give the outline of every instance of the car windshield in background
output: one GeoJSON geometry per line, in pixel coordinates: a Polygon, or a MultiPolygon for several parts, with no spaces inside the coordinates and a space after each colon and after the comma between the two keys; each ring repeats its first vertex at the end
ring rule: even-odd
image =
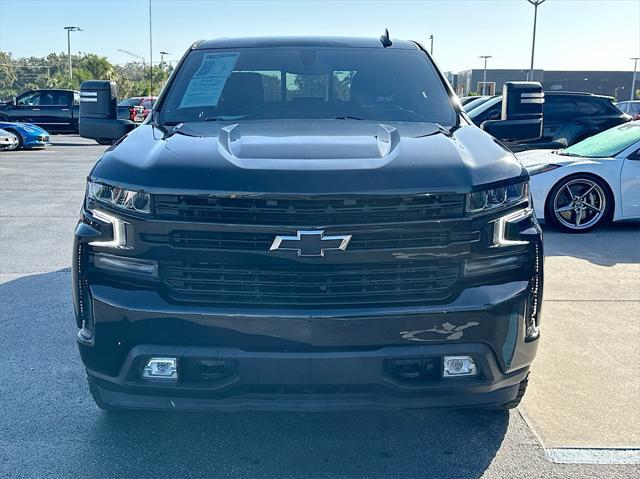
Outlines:
{"type": "Polygon", "coordinates": [[[278,48],[243,48],[236,50],[195,50],[190,53],[171,85],[161,107],[160,122],[168,124],[213,120],[306,119],[356,119],[380,121],[432,122],[447,126],[455,124],[456,115],[440,79],[426,56],[418,51],[364,48],[341,48],[282,47],[278,48]]]}
{"type": "Polygon", "coordinates": [[[140,98],[131,98],[120,101],[117,106],[136,106],[140,104],[140,98]]]}
{"type": "Polygon", "coordinates": [[[469,102],[465,105],[464,106],[464,110],[468,112],[469,112],[488,101],[493,97],[486,96],[488,97],[480,97],[469,102]]]}
{"type": "Polygon", "coordinates": [[[635,121],[618,126],[588,138],[568,148],[557,152],[562,155],[587,157],[594,158],[603,158],[612,157],[620,153],[635,143],[640,142],[640,121],[635,121]]]}

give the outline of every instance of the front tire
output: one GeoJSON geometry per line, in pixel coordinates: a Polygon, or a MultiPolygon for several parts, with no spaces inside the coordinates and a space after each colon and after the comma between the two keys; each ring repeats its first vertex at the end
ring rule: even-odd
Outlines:
{"type": "Polygon", "coordinates": [[[592,230],[607,222],[610,218],[613,205],[613,199],[608,185],[602,179],[586,174],[579,174],[562,179],[552,189],[547,197],[545,217],[554,227],[562,231],[572,233],[584,233],[592,230]]]}

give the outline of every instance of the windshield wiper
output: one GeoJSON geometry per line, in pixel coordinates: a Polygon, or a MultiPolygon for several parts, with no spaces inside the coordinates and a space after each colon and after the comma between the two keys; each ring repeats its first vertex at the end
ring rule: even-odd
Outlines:
{"type": "Polygon", "coordinates": [[[201,120],[196,120],[199,121],[209,122],[212,121],[235,121],[253,117],[257,114],[255,113],[247,113],[249,114],[237,115],[233,115],[223,116],[225,115],[217,116],[207,117],[201,120]]]}
{"type": "Polygon", "coordinates": [[[336,120],[364,120],[364,119],[359,117],[348,115],[344,115],[346,116],[340,116],[333,118],[336,120]]]}

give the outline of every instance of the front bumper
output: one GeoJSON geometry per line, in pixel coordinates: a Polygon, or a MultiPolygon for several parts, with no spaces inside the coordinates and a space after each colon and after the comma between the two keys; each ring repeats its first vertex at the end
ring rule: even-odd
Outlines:
{"type": "Polygon", "coordinates": [[[38,136],[24,136],[23,147],[26,148],[45,148],[46,146],[51,144],[50,140],[48,135],[42,135],[38,136]]]}
{"type": "Polygon", "coordinates": [[[304,410],[383,409],[474,406],[507,403],[516,396],[519,383],[525,378],[536,352],[538,340],[526,341],[524,317],[532,287],[527,281],[466,289],[444,312],[443,307],[401,308],[390,310],[327,311],[297,315],[270,313],[249,315],[238,311],[225,311],[170,305],[154,292],[146,290],[130,291],[99,285],[91,285],[92,309],[96,322],[91,340],[79,334],[79,348],[89,376],[103,401],[112,406],[152,409],[267,410],[304,410]],[[440,358],[445,355],[471,355],[478,366],[479,376],[467,378],[442,378],[440,374],[418,381],[395,376],[386,369],[387,361],[399,359],[440,358]],[[232,362],[232,371],[218,380],[204,380],[193,376],[176,382],[141,379],[142,367],[150,357],[176,356],[180,364],[200,359],[232,362]]]}
{"type": "MultiPolygon", "coordinates": [[[[76,230],[73,282],[79,347],[94,393],[111,406],[150,408],[235,410],[239,409],[298,410],[414,408],[503,404],[515,399],[520,382],[525,378],[538,346],[537,327],[531,336],[532,319],[537,326],[542,290],[542,249],[540,228],[532,217],[509,224],[508,237],[525,240],[490,248],[476,242],[443,248],[351,252],[350,261],[396,260],[405,261],[418,253],[432,257],[447,255],[463,259],[499,255],[528,255],[522,266],[505,272],[493,271],[474,277],[463,278],[447,301],[395,306],[374,303],[349,307],[326,304],[320,309],[238,305],[176,301],[157,281],[122,279],[98,269],[85,257],[103,251],[113,253],[113,247],[95,244],[96,238],[116,238],[110,225],[98,224],[98,219],[85,215],[76,230]],[[168,356],[178,358],[179,379],[174,382],[142,379],[142,371],[148,358],[168,356]],[[443,356],[470,355],[477,364],[479,376],[464,378],[443,378],[441,361],[443,356]],[[396,360],[430,361],[436,373],[416,380],[388,371],[387,364],[396,360]],[[201,361],[226,363],[224,377],[194,374],[201,361]]],[[[123,254],[138,258],[175,257],[180,251],[165,247],[166,251],[136,242],[123,254]]],[[[264,261],[268,251],[239,256],[244,261],[264,261]]],[[[137,230],[163,224],[135,224],[137,230]]],[[[225,257],[218,251],[211,261],[225,257]]]]}
{"type": "Polygon", "coordinates": [[[489,346],[477,343],[465,343],[453,345],[427,345],[403,347],[387,347],[369,351],[297,353],[281,352],[250,352],[237,349],[140,345],[131,350],[120,373],[114,377],[88,370],[94,390],[103,402],[113,407],[158,409],[228,411],[252,410],[267,411],[312,411],[373,409],[386,410],[437,407],[464,407],[497,405],[507,403],[517,396],[519,383],[526,378],[528,367],[506,374],[502,373],[489,346]],[[177,356],[184,361],[215,358],[233,363],[235,368],[227,375],[217,380],[168,383],[159,380],[142,382],[138,379],[140,366],[148,356],[177,356]],[[470,354],[482,372],[482,377],[419,381],[402,379],[394,376],[384,366],[389,361],[441,356],[445,354],[470,354]]]}

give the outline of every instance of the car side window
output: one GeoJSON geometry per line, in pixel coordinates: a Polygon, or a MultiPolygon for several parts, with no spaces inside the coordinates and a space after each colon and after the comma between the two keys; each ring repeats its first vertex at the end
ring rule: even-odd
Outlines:
{"type": "Polygon", "coordinates": [[[622,103],[624,104],[620,104],[616,105],[618,109],[624,113],[628,113],[628,104],[622,103]]]}
{"type": "Polygon", "coordinates": [[[72,93],[63,91],[52,91],[47,97],[48,105],[59,106],[67,106],[71,104],[72,93]]]}
{"type": "Polygon", "coordinates": [[[606,104],[599,99],[581,98],[576,100],[576,104],[580,115],[585,116],[590,116],[603,114],[607,113],[607,109],[606,104]]]}
{"type": "Polygon", "coordinates": [[[40,92],[40,105],[43,106],[48,106],[55,105],[54,100],[54,93],[56,92],[48,91],[44,91],[40,92]]]}
{"type": "Polygon", "coordinates": [[[543,108],[543,113],[544,117],[552,119],[575,115],[576,109],[575,103],[570,99],[565,97],[549,95],[545,98],[545,102],[543,108]]]}
{"type": "Polygon", "coordinates": [[[17,106],[33,106],[40,105],[40,92],[32,92],[23,95],[17,98],[17,106]]]}
{"type": "Polygon", "coordinates": [[[490,120],[499,120],[501,119],[502,111],[502,102],[500,102],[488,109],[486,113],[486,117],[485,121],[490,120]]]}
{"type": "Polygon", "coordinates": [[[501,119],[502,107],[502,102],[500,101],[490,107],[486,110],[482,112],[477,114],[477,116],[472,116],[473,121],[477,124],[481,124],[485,121],[492,120],[497,120],[501,119]]]}

